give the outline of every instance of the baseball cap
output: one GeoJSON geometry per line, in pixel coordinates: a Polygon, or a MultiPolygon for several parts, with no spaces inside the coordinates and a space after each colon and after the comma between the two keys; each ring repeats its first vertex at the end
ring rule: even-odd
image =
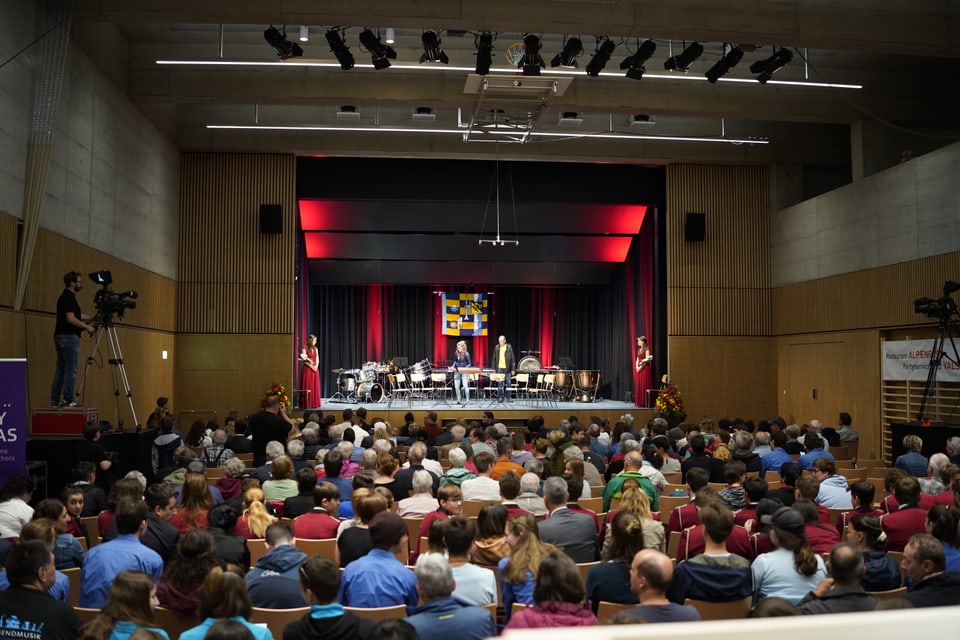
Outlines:
{"type": "Polygon", "coordinates": [[[780,507],[774,514],[761,516],[761,522],[794,534],[798,535],[803,533],[805,528],[804,518],[798,511],[790,507],[780,507]]]}

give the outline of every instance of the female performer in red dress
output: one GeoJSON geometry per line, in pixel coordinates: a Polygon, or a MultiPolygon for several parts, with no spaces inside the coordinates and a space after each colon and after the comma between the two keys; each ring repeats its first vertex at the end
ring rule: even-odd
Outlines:
{"type": "Polygon", "coordinates": [[[647,406],[647,390],[652,388],[653,377],[652,376],[652,366],[653,356],[648,344],[645,336],[637,337],[635,368],[636,389],[635,402],[635,407],[643,407],[647,406]]]}
{"type": "Polygon", "coordinates": [[[308,336],[306,345],[300,350],[300,359],[303,364],[301,378],[301,389],[310,392],[305,394],[305,398],[301,399],[302,403],[306,404],[305,408],[321,408],[321,395],[319,374],[318,370],[319,364],[319,355],[316,347],[317,337],[312,334],[308,336]]]}

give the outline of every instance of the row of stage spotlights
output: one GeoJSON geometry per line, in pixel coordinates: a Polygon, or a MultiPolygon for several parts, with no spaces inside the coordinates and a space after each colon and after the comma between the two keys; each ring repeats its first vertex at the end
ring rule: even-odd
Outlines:
{"type": "MultiPolygon", "coordinates": [[[[392,47],[381,40],[379,33],[366,28],[359,35],[360,46],[370,54],[375,70],[387,69],[398,55],[392,47]]],[[[650,39],[638,42],[636,50],[621,61],[619,66],[628,78],[640,80],[646,71],[646,64],[656,51],[657,43],[650,39]]],[[[789,49],[774,47],[773,54],[750,65],[750,71],[760,83],[765,83],[780,69],[792,61],[794,55],[789,49]]],[[[523,40],[523,55],[517,65],[524,75],[539,75],[546,64],[540,53],[542,46],[540,36],[526,33],[523,40]]],[[[730,43],[723,43],[723,56],[705,74],[708,81],[714,84],[742,60],[745,51],[730,43]]],[[[596,37],[596,50],[585,67],[586,74],[593,77],[599,76],[617,48],[617,44],[608,37],[596,37]]],[[[345,29],[334,28],[326,31],[325,36],[332,52],[344,71],[355,67],[355,59],[344,39],[345,29]]],[[[298,44],[287,39],[285,29],[281,31],[272,26],[264,31],[264,37],[282,59],[303,56],[303,50],[298,44]]],[[[488,75],[493,59],[493,45],[494,35],[490,32],[475,33],[476,61],[475,72],[480,75],[488,75]]],[[[668,58],[663,65],[665,70],[685,72],[704,54],[704,46],[698,42],[692,42],[679,53],[668,58]]],[[[435,31],[424,31],[421,37],[423,48],[419,63],[430,62],[448,63],[449,59],[441,46],[441,39],[435,31]]],[[[579,37],[570,37],[565,40],[562,50],[551,59],[550,66],[578,67],[578,58],[583,54],[583,43],[579,37]]]]}

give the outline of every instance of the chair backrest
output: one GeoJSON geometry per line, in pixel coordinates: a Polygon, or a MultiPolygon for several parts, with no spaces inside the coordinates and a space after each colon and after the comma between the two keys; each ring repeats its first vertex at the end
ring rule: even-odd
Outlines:
{"type": "Polygon", "coordinates": [[[511,616],[516,614],[521,611],[530,607],[524,603],[514,602],[511,608],[511,616]]]}
{"type": "Polygon", "coordinates": [[[670,515],[675,508],[681,507],[689,503],[690,499],[689,496],[662,496],[659,500],[659,510],[661,522],[665,523],[669,522],[670,515]]]}
{"type": "Polygon", "coordinates": [[[418,540],[420,536],[419,529],[424,517],[404,517],[403,520],[407,526],[408,538],[408,545],[410,549],[414,549],[416,541],[418,540]]]}
{"type": "Polygon", "coordinates": [[[332,560],[336,560],[337,546],[337,542],[336,538],[322,539],[315,539],[297,538],[295,541],[295,546],[309,556],[314,556],[318,555],[332,560]]]}
{"type": "Polygon", "coordinates": [[[663,493],[664,496],[669,496],[672,492],[677,491],[681,491],[686,493],[687,489],[685,484],[681,483],[674,483],[668,481],[668,483],[664,486],[663,493]]]}
{"type": "Polygon", "coordinates": [[[846,508],[828,508],[830,523],[831,525],[836,526],[841,514],[853,510],[846,508]]]}
{"type": "Polygon", "coordinates": [[[89,516],[79,518],[86,529],[88,535],[90,547],[99,544],[99,538],[103,535],[100,531],[98,516],[89,516]]]}
{"type": "Polygon", "coordinates": [[[247,465],[252,464],[253,460],[253,452],[247,453],[236,453],[234,457],[236,457],[247,465]]]}
{"type": "Polygon", "coordinates": [[[483,507],[488,504],[496,504],[500,501],[465,500],[462,502],[462,515],[469,517],[478,516],[483,507]]]}
{"type": "Polygon", "coordinates": [[[86,538],[82,536],[76,536],[75,538],[82,548],[85,553],[88,549],[88,546],[86,538]]]}
{"type": "Polygon", "coordinates": [[[78,606],[80,591],[80,581],[82,569],[78,567],[66,569],[59,570],[68,577],[70,586],[69,597],[69,604],[75,607],[78,606]]]}
{"type": "Polygon", "coordinates": [[[636,604],[629,604],[615,603],[607,601],[601,601],[598,606],[597,617],[598,622],[602,623],[620,612],[639,606],[636,604]]]}
{"type": "Polygon", "coordinates": [[[859,468],[837,467],[836,471],[837,475],[845,477],[848,481],[851,484],[857,481],[866,480],[869,470],[865,468],[859,468]]]}
{"type": "Polygon", "coordinates": [[[671,473],[663,474],[666,482],[672,485],[678,485],[683,487],[682,478],[682,472],[677,472],[675,473],[671,473]]]}
{"type": "Polygon", "coordinates": [[[581,563],[577,563],[576,565],[580,573],[584,583],[586,583],[587,575],[592,568],[601,564],[600,560],[595,562],[581,563]]]}
{"type": "Polygon", "coordinates": [[[525,385],[529,383],[529,373],[522,372],[524,373],[517,373],[514,379],[517,385],[523,384],[525,385]]]}
{"type": "Polygon", "coordinates": [[[446,382],[446,373],[441,372],[439,373],[435,372],[430,374],[431,380],[435,383],[440,383],[442,384],[446,382]]]}
{"type": "MultiPolygon", "coordinates": [[[[366,608],[344,607],[344,610],[349,612],[359,617],[365,618],[376,623],[388,620],[393,620],[405,618],[407,614],[407,609],[405,604],[391,606],[372,608],[366,608]]],[[[275,635],[275,637],[282,637],[282,633],[280,636],[275,635]]]]}
{"type": "Polygon", "coordinates": [[[883,499],[889,495],[885,487],[884,479],[881,477],[867,477],[866,481],[872,484],[874,487],[875,492],[874,497],[874,503],[878,504],[883,501],[883,499]]]}
{"type": "Polygon", "coordinates": [[[253,607],[250,622],[254,624],[266,624],[274,638],[283,638],[283,630],[286,625],[290,623],[298,620],[309,613],[310,607],[306,606],[302,607],[289,609],[269,609],[253,607]]]}
{"type": "MultiPolygon", "coordinates": [[[[595,512],[599,512],[602,508],[602,497],[596,497],[594,498],[582,498],[577,502],[582,508],[590,510],[595,512]]],[[[591,485],[591,491],[593,488],[591,485]]]]}
{"type": "Polygon", "coordinates": [[[671,531],[669,535],[667,547],[667,555],[671,558],[676,558],[678,553],[681,533],[680,531],[671,531]]]}
{"type": "Polygon", "coordinates": [[[80,607],[75,605],[73,607],[75,612],[80,620],[81,624],[85,624],[95,618],[101,611],[101,609],[80,607]]]}
{"type": "Polygon", "coordinates": [[[693,606],[697,609],[701,616],[702,620],[713,620],[742,619],[747,618],[750,611],[753,595],[737,600],[726,602],[709,602],[687,598],[684,604],[693,606]]]}
{"type": "Polygon", "coordinates": [[[186,619],[180,617],[171,610],[161,606],[157,606],[154,610],[154,622],[156,626],[166,631],[170,638],[178,638],[181,633],[200,624],[202,620],[198,617],[186,619]]]}
{"type": "Polygon", "coordinates": [[[494,625],[496,625],[497,621],[497,603],[489,603],[491,604],[482,605],[482,607],[488,611],[493,619],[494,625]]]}
{"type": "Polygon", "coordinates": [[[870,594],[875,596],[883,600],[896,598],[899,597],[907,592],[907,587],[903,586],[898,588],[884,591],[879,591],[869,592],[870,594]]]}
{"type": "Polygon", "coordinates": [[[254,567],[260,558],[267,553],[266,541],[262,538],[258,538],[254,539],[247,539],[246,542],[250,555],[250,566],[254,567]]]}
{"type": "Polygon", "coordinates": [[[208,480],[213,479],[215,480],[224,477],[226,471],[225,467],[207,467],[205,470],[205,475],[208,480]]]}

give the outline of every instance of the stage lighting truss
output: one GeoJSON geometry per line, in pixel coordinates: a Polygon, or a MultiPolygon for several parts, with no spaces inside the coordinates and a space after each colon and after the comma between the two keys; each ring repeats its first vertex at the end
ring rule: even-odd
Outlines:
{"type": "Polygon", "coordinates": [[[668,58],[664,63],[664,69],[672,71],[687,71],[691,64],[697,60],[704,53],[704,48],[700,43],[695,41],[688,46],[678,55],[668,58]]]}
{"type": "Polygon", "coordinates": [[[563,66],[570,67],[578,67],[577,59],[583,52],[583,48],[581,39],[577,37],[571,37],[565,40],[562,51],[555,56],[550,63],[551,67],[563,66]]]}
{"type": "Polygon", "coordinates": [[[544,60],[540,55],[541,45],[540,37],[533,34],[526,34],[524,37],[524,55],[518,66],[523,71],[523,75],[530,76],[539,76],[541,68],[546,66],[544,60]]]}
{"type": "Polygon", "coordinates": [[[292,57],[302,57],[303,51],[299,44],[289,41],[286,36],[285,27],[282,32],[271,25],[269,28],[264,31],[264,38],[277,52],[278,55],[283,61],[292,57]]]}
{"type": "Polygon", "coordinates": [[[653,40],[647,39],[642,44],[638,42],[637,52],[625,58],[620,64],[620,69],[626,70],[625,76],[632,79],[641,80],[645,70],[645,65],[649,58],[655,53],[657,45],[653,40]]]}
{"type": "Polygon", "coordinates": [[[475,35],[476,58],[475,73],[478,75],[487,75],[492,64],[493,50],[493,35],[489,32],[482,32],[475,35]]]}
{"type": "Polygon", "coordinates": [[[340,64],[342,70],[347,70],[352,69],[355,65],[355,60],[353,55],[350,51],[343,38],[344,30],[334,28],[327,31],[325,34],[326,39],[330,45],[330,49],[340,64]]]}
{"type": "Polygon", "coordinates": [[[439,62],[447,65],[449,61],[448,55],[441,49],[441,40],[435,31],[427,31],[422,34],[421,38],[424,51],[419,60],[421,64],[425,62],[439,62]]]}
{"type": "Polygon", "coordinates": [[[736,66],[741,60],[744,54],[741,48],[730,43],[723,43],[723,54],[720,60],[715,64],[706,72],[705,76],[711,84],[715,84],[718,79],[726,75],[732,67],[736,66]]]}
{"type": "Polygon", "coordinates": [[[616,43],[604,36],[598,36],[596,51],[585,69],[588,76],[597,77],[606,65],[616,48],[616,43]]]}
{"type": "Polygon", "coordinates": [[[397,52],[390,46],[383,43],[380,38],[379,33],[375,34],[368,27],[360,33],[359,38],[361,45],[371,56],[371,61],[376,71],[391,67],[390,59],[397,59],[397,52]]]}
{"type": "Polygon", "coordinates": [[[793,54],[789,49],[781,47],[780,49],[775,49],[774,53],[768,58],[754,62],[750,67],[750,72],[757,74],[757,81],[764,84],[772,78],[773,74],[787,64],[791,62],[793,58],[793,54]]]}

